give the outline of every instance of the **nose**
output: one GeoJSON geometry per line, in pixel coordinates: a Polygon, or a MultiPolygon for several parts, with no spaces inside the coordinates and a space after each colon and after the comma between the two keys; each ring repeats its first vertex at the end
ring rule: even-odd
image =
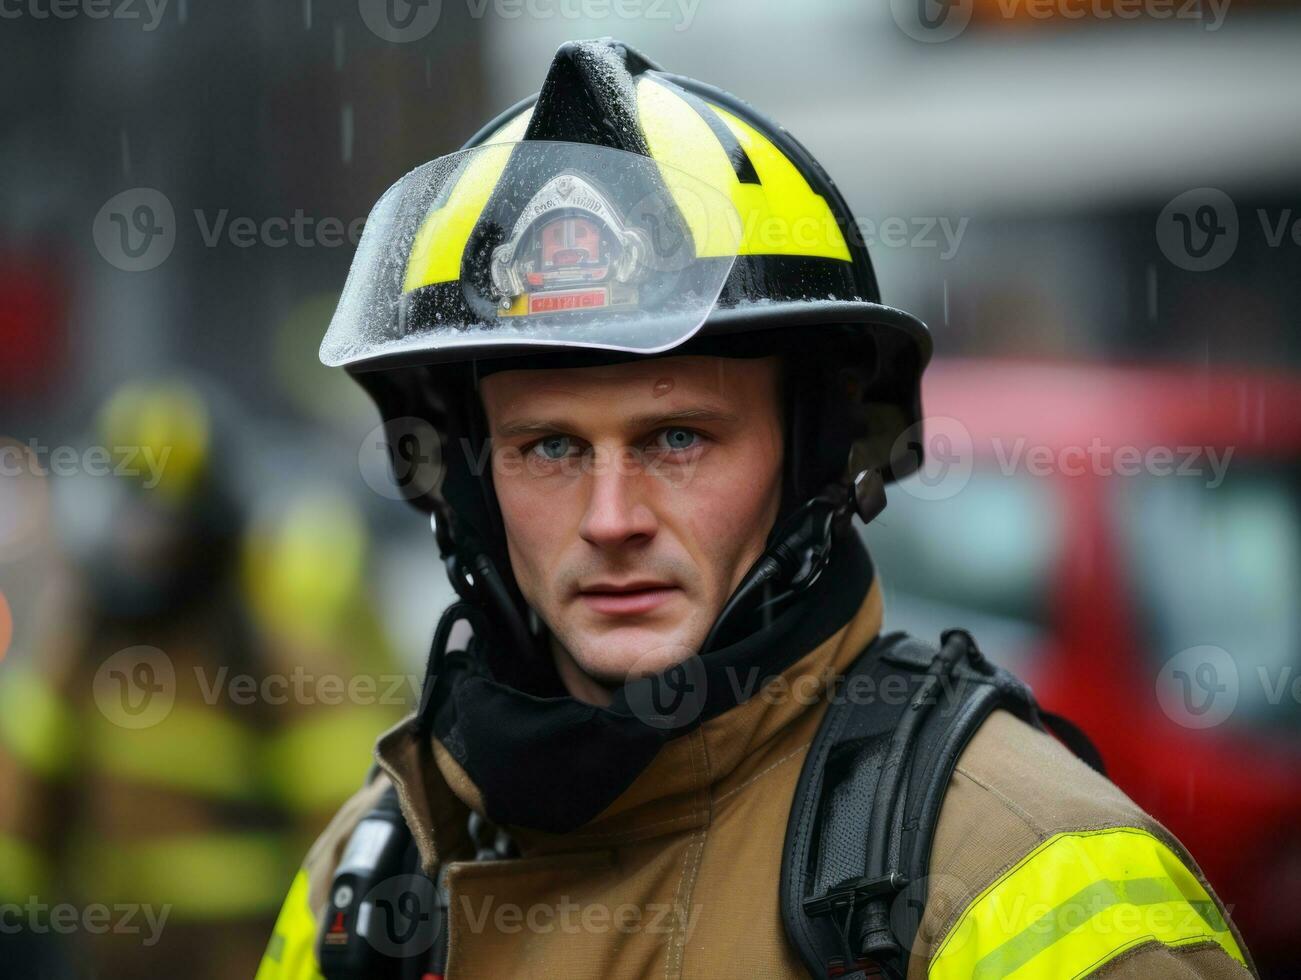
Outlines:
{"type": "Polygon", "coordinates": [[[609,548],[649,541],[658,530],[658,521],[646,498],[646,476],[635,455],[621,449],[598,449],[592,460],[592,471],[589,477],[589,496],[579,531],[582,538],[596,547],[609,548]]]}

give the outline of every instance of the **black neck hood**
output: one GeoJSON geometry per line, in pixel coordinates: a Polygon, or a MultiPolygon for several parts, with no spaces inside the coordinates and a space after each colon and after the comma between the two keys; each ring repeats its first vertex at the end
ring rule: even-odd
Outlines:
{"type": "Polygon", "coordinates": [[[874,569],[858,534],[848,533],[837,544],[828,566],[815,584],[765,626],[729,645],[692,658],[654,677],[639,679],[617,690],[609,707],[590,705],[567,694],[543,695],[527,692],[495,676],[486,665],[507,660],[502,650],[487,651],[476,638],[469,651],[447,655],[433,694],[433,733],[480,790],[487,817],[501,824],[564,834],[589,822],[624,792],[654,758],[662,745],[745,701],[772,678],[841,629],[857,612],[873,581],[874,569]]]}

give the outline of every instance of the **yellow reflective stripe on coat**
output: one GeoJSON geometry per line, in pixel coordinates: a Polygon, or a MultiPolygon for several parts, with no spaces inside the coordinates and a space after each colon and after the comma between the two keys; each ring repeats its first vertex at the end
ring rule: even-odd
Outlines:
{"type": "Polygon", "coordinates": [[[168,907],[173,921],[213,921],[260,916],[274,911],[288,867],[294,866],[287,841],[278,834],[253,832],[178,835],[152,841],[86,840],[78,853],[86,870],[87,892],[98,900],[113,903],[143,903],[168,907]]]}
{"type": "Polygon", "coordinates": [[[205,797],[229,800],[255,799],[258,792],[258,733],[213,708],[176,704],[164,720],[144,729],[127,729],[101,717],[88,747],[89,760],[104,772],[115,777],[205,797]]]}
{"type": "Polygon", "coordinates": [[[31,669],[24,668],[0,677],[0,746],[12,753],[22,764],[43,777],[52,778],[65,773],[73,760],[76,731],[75,715],[65,703],[57,690],[43,677],[31,669]]]}
{"type": "Polygon", "coordinates": [[[1134,827],[1058,834],[1048,838],[973,900],[949,932],[933,957],[928,976],[934,980],[978,978],[1056,978],[1083,976],[1139,944],[1154,940],[1172,947],[1212,941],[1245,967],[1244,957],[1215,902],[1177,855],[1152,834],[1134,827]]]}
{"type": "Polygon", "coordinates": [[[271,939],[255,976],[255,980],[322,980],[316,957],[316,941],[317,925],[309,904],[309,879],[305,870],[298,871],[276,921],[271,939]]]}

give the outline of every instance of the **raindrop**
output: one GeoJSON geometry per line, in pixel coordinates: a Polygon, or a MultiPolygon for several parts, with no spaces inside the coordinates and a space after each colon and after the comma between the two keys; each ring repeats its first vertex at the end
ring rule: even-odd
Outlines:
{"type": "Polygon", "coordinates": [[[303,9],[304,25],[306,30],[311,30],[312,26],[312,17],[313,13],[312,0],[303,0],[303,9]]]}
{"type": "Polygon", "coordinates": [[[184,25],[188,20],[188,0],[179,0],[177,17],[178,19],[178,24],[184,25]]]}
{"type": "Polygon", "coordinates": [[[337,22],[334,26],[333,38],[334,46],[334,66],[336,71],[342,71],[346,58],[345,36],[343,26],[341,22],[337,22]]]}
{"type": "Polygon", "coordinates": [[[1148,317],[1149,321],[1155,321],[1157,317],[1157,270],[1155,264],[1149,263],[1147,267],[1147,295],[1148,317]]]}
{"type": "Polygon", "coordinates": [[[949,327],[949,288],[947,278],[943,279],[943,321],[945,326],[949,327]]]}
{"type": "Polygon", "coordinates": [[[674,386],[674,381],[670,378],[662,378],[654,381],[652,392],[654,398],[660,398],[670,393],[674,386]]]}
{"type": "Polygon", "coordinates": [[[353,108],[351,103],[344,103],[341,108],[341,142],[342,160],[345,165],[351,164],[352,159],[353,141],[354,133],[353,108]]]}
{"type": "Polygon", "coordinates": [[[119,132],[120,140],[120,153],[123,176],[128,178],[131,174],[131,160],[129,138],[125,128],[121,128],[119,132]]]}

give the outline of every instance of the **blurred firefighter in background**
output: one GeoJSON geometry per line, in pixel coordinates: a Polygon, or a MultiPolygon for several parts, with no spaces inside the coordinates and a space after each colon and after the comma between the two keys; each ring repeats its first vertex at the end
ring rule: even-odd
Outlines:
{"type": "Polygon", "coordinates": [[[127,384],[111,396],[98,416],[98,436],[120,475],[83,480],[55,512],[81,572],[32,651],[15,651],[0,673],[0,779],[10,788],[0,809],[1,903],[108,907],[107,926],[78,930],[87,945],[74,947],[33,919],[20,937],[18,975],[82,975],[79,957],[91,960],[95,977],[248,977],[256,967],[287,869],[368,767],[370,741],[403,710],[381,698],[389,651],[362,589],[369,542],[360,515],[346,496],[313,486],[271,508],[248,502],[230,465],[235,427],[215,396],[188,383],[127,384]],[[378,693],[353,704],[347,696],[358,690],[378,693]],[[375,675],[375,684],[349,683],[375,675]]]}

